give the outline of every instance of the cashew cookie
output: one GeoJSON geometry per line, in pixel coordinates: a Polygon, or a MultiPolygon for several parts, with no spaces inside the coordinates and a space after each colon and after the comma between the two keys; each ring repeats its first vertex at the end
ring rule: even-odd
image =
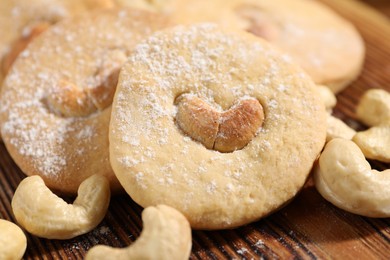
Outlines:
{"type": "Polygon", "coordinates": [[[365,54],[365,47],[362,38],[352,23],[341,17],[332,10],[318,1],[304,0],[232,0],[228,1],[222,0],[175,0],[171,18],[181,24],[187,24],[195,22],[215,22],[227,28],[238,28],[243,29],[270,42],[285,52],[307,72],[317,84],[325,85],[335,92],[339,92],[358,76],[361,71],[365,54]]]}
{"type": "Polygon", "coordinates": [[[40,175],[49,188],[62,193],[75,194],[82,181],[93,174],[101,174],[108,178],[114,191],[119,191],[121,187],[110,166],[108,151],[108,129],[111,111],[111,104],[116,87],[120,69],[128,54],[139,41],[154,31],[163,27],[167,24],[166,18],[146,11],[122,9],[90,12],[56,24],[34,40],[17,60],[3,85],[0,115],[1,122],[1,133],[5,144],[13,159],[26,175],[40,175]]]}
{"type": "Polygon", "coordinates": [[[276,210],[288,201],[300,190],[325,142],[326,130],[326,111],[315,84],[300,68],[284,59],[280,53],[261,39],[242,31],[228,32],[211,23],[191,26],[180,26],[158,32],[138,45],[122,69],[113,105],[110,127],[110,160],[115,173],[124,188],[135,201],[144,207],[163,204],[176,208],[186,216],[193,228],[204,229],[219,229],[236,227],[256,220],[276,210]]]}
{"type": "Polygon", "coordinates": [[[324,198],[336,206],[347,211],[357,214],[369,217],[390,217],[390,169],[382,171],[372,170],[370,165],[366,160],[362,152],[356,144],[350,140],[340,139],[337,138],[330,141],[326,146],[319,159],[319,162],[315,169],[314,178],[315,184],[317,189],[324,198]]]}

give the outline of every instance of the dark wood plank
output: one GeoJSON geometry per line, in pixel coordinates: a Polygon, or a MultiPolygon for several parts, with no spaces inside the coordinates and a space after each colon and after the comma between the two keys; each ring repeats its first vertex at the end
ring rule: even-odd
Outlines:
{"type": "MultiPolygon", "coordinates": [[[[310,179],[298,196],[286,207],[266,218],[246,226],[232,230],[214,231],[193,231],[193,245],[191,259],[327,259],[331,258],[348,259],[390,259],[390,219],[375,219],[362,217],[342,211],[324,200],[317,192],[310,179]]],[[[357,81],[338,95],[338,104],[333,113],[356,129],[365,129],[356,121],[355,108],[362,94],[369,88],[383,88],[390,91],[390,27],[389,20],[360,2],[351,0],[321,0],[355,23],[365,40],[367,48],[367,57],[362,74],[357,81]]],[[[92,232],[74,239],[64,241],[41,239],[28,234],[28,247],[25,255],[25,259],[81,259],[90,248],[97,244],[104,244],[116,247],[126,247],[137,239],[142,229],[141,213],[142,209],[125,194],[113,198],[107,215],[101,224],[92,232]]],[[[0,143],[0,218],[14,221],[10,204],[15,189],[24,176],[11,159],[4,146],[0,143]]],[[[381,170],[389,168],[389,164],[370,162],[374,168],[381,170]]],[[[382,9],[387,0],[366,0],[382,9]]]]}

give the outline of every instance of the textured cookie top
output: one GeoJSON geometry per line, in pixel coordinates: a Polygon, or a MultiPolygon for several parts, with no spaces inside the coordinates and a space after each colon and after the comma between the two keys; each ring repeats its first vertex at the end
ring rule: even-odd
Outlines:
{"type": "Polygon", "coordinates": [[[121,72],[113,106],[110,128],[110,160],[115,173],[122,185],[134,200],[144,207],[151,205],[166,204],[178,209],[184,213],[194,228],[215,229],[238,226],[255,220],[275,210],[294,196],[304,183],[325,141],[326,123],[326,114],[324,106],[311,79],[300,69],[262,40],[246,33],[221,31],[216,25],[204,24],[190,27],[181,26],[155,33],[145,41],[138,45],[121,72]],[[178,101],[184,96],[194,96],[205,102],[215,110],[221,112],[229,110],[239,100],[258,100],[264,111],[264,120],[253,138],[242,148],[222,153],[206,146],[185,134],[178,124],[178,101]]]}
{"type": "MultiPolygon", "coordinates": [[[[108,125],[110,117],[110,107],[115,89],[119,70],[132,49],[141,39],[155,30],[161,28],[166,24],[166,20],[160,16],[142,11],[122,10],[113,10],[109,11],[98,11],[78,16],[55,25],[41,35],[23,51],[11,70],[3,86],[1,104],[2,136],[9,152],[15,161],[27,175],[37,174],[42,176],[49,187],[68,193],[75,193],[80,182],[92,174],[99,173],[107,175],[114,184],[115,178],[110,167],[108,155],[108,125]]],[[[115,188],[120,187],[117,182],[115,188]]]]}
{"type": "Polygon", "coordinates": [[[333,91],[338,92],[355,78],[360,72],[364,58],[365,50],[363,40],[352,24],[338,15],[331,9],[317,1],[305,0],[221,0],[210,1],[206,0],[177,0],[171,3],[172,19],[181,24],[187,24],[195,22],[215,22],[229,28],[236,28],[243,29],[265,39],[287,53],[311,76],[315,83],[329,86],[333,91]]]}

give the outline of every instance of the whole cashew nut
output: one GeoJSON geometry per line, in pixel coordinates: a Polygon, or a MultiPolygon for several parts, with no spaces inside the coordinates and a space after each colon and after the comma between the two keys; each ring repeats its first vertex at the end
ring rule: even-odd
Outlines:
{"type": "Polygon", "coordinates": [[[135,243],[124,249],[116,248],[100,245],[96,246],[89,250],[85,258],[86,260],[123,259],[151,259],[156,260],[160,259],[181,260],[188,259],[190,255],[192,243],[191,230],[189,223],[185,217],[178,211],[170,207],[163,205],[157,205],[159,206],[146,208],[142,213],[142,218],[144,225],[143,231],[135,243]]]}
{"type": "Polygon", "coordinates": [[[357,107],[356,113],[359,120],[365,124],[372,127],[367,130],[359,132],[351,139],[359,146],[366,158],[377,160],[389,163],[390,161],[390,93],[381,89],[370,89],[363,95],[357,107]]]}
{"type": "Polygon", "coordinates": [[[259,101],[253,98],[245,98],[240,100],[228,110],[221,113],[215,109],[210,105],[196,96],[189,94],[183,94],[175,100],[178,108],[176,116],[176,122],[183,132],[191,137],[195,140],[201,142],[206,148],[216,150],[222,152],[230,152],[241,149],[244,147],[255,137],[256,133],[263,123],[264,119],[264,114],[263,109],[259,101]]]}
{"type": "Polygon", "coordinates": [[[336,206],[347,211],[357,214],[370,217],[390,217],[390,169],[382,171],[372,170],[358,146],[350,140],[340,139],[337,138],[330,141],[326,146],[320,157],[314,173],[314,180],[317,189],[324,198],[336,206]]]}
{"type": "Polygon", "coordinates": [[[13,212],[19,224],[29,232],[40,237],[52,239],[69,239],[88,232],[97,226],[103,219],[107,211],[110,199],[110,189],[108,180],[104,176],[98,175],[93,175],[81,183],[78,192],[78,196],[73,204],[69,204],[51,192],[45,185],[41,177],[37,176],[31,176],[24,179],[19,185],[16,190],[11,204],[13,212]]]}
{"type": "Polygon", "coordinates": [[[12,222],[0,219],[0,259],[5,260],[12,260],[21,259],[25,252],[27,245],[27,240],[25,235],[21,229],[16,225],[12,222]]]}
{"type": "Polygon", "coordinates": [[[357,118],[362,122],[368,126],[373,126],[388,122],[390,123],[390,93],[382,89],[370,89],[365,92],[358,104],[356,111],[357,118]]]}

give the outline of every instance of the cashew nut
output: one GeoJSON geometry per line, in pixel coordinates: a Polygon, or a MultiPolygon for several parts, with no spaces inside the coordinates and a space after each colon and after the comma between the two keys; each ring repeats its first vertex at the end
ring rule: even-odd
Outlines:
{"type": "Polygon", "coordinates": [[[362,151],[366,158],[377,160],[388,163],[390,163],[390,121],[389,123],[376,126],[372,127],[368,130],[359,132],[354,136],[352,140],[357,144],[362,151]]]}
{"type": "Polygon", "coordinates": [[[35,24],[30,27],[25,29],[26,33],[25,33],[14,43],[12,48],[4,57],[2,61],[2,71],[3,75],[6,75],[14,62],[19,55],[27,46],[32,41],[43,32],[49,28],[50,24],[51,23],[45,22],[42,22],[35,24]]]}
{"type": "Polygon", "coordinates": [[[328,142],[333,139],[336,138],[341,138],[351,140],[356,133],[356,131],[350,127],[341,120],[331,115],[328,115],[327,120],[328,128],[327,126],[327,131],[326,142],[328,142]]]}
{"type": "Polygon", "coordinates": [[[98,225],[104,217],[107,211],[110,199],[110,190],[108,180],[103,176],[97,175],[93,175],[81,183],[78,192],[78,196],[73,204],[69,204],[51,192],[45,185],[41,177],[37,176],[31,176],[24,179],[19,185],[16,190],[11,204],[13,212],[19,224],[29,232],[40,237],[54,239],[69,239],[88,232],[98,225]]]}
{"type": "Polygon", "coordinates": [[[27,245],[27,240],[25,235],[19,227],[13,223],[2,219],[0,219],[0,259],[5,260],[12,260],[21,259],[25,252],[27,245]]]}
{"type": "Polygon", "coordinates": [[[317,85],[320,96],[324,103],[327,110],[327,111],[331,111],[334,106],[336,105],[337,101],[337,100],[334,94],[328,87],[321,85],[317,85]]]}
{"type": "Polygon", "coordinates": [[[362,97],[357,107],[356,114],[358,119],[362,122],[368,126],[373,126],[388,122],[390,122],[390,93],[384,90],[380,89],[371,89],[367,91],[362,97]]]}
{"type": "Polygon", "coordinates": [[[116,248],[100,245],[96,246],[89,250],[85,258],[86,260],[123,259],[166,259],[175,260],[188,259],[190,255],[192,243],[191,234],[191,229],[188,221],[180,212],[170,207],[163,205],[157,205],[159,206],[146,208],[142,213],[142,218],[144,225],[143,231],[135,243],[124,249],[116,248]]]}
{"type": "Polygon", "coordinates": [[[100,111],[111,105],[115,92],[120,70],[127,57],[124,52],[119,50],[115,50],[109,53],[109,57],[103,62],[96,74],[96,78],[99,83],[98,86],[82,88],[66,80],[61,80],[58,84],[54,86],[47,98],[48,105],[51,110],[60,115],[67,117],[78,117],[87,116],[98,110],[100,111]]]}
{"type": "Polygon", "coordinates": [[[199,98],[190,94],[182,94],[176,101],[178,109],[176,116],[177,123],[184,133],[188,135],[197,141],[201,142],[206,148],[216,150],[222,152],[230,152],[243,148],[255,137],[256,133],[261,126],[264,120],[264,116],[263,109],[258,100],[251,98],[241,99],[228,110],[221,113],[199,98]]]}
{"type": "Polygon", "coordinates": [[[350,212],[361,215],[371,217],[390,217],[390,169],[382,171],[372,170],[370,165],[357,145],[350,140],[340,139],[337,138],[330,141],[326,146],[320,157],[314,173],[314,180],[317,189],[324,198],[336,206],[350,212]]]}

